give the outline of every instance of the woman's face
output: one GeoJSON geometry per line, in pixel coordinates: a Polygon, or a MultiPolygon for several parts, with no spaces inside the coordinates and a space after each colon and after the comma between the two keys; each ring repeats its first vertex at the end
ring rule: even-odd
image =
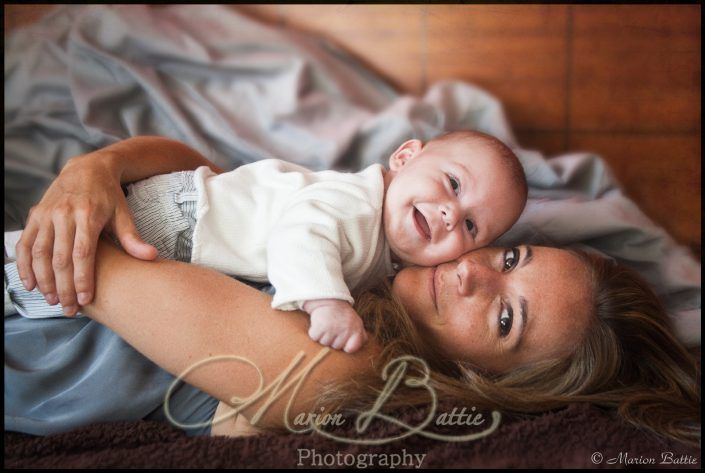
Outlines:
{"type": "Polygon", "coordinates": [[[393,289],[421,330],[444,354],[454,360],[468,361],[484,369],[494,372],[502,372],[528,363],[569,354],[585,332],[588,324],[592,289],[587,267],[578,257],[566,251],[548,247],[520,246],[515,248],[485,248],[469,252],[457,260],[434,267],[409,267],[400,272],[394,280],[393,289]]]}

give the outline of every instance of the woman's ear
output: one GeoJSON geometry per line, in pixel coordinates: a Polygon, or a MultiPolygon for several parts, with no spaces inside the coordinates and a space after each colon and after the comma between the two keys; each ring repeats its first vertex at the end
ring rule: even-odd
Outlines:
{"type": "Polygon", "coordinates": [[[413,139],[405,142],[397,148],[397,150],[390,156],[389,165],[390,170],[397,171],[403,167],[408,161],[415,158],[420,153],[423,148],[423,143],[417,139],[413,139]]]}

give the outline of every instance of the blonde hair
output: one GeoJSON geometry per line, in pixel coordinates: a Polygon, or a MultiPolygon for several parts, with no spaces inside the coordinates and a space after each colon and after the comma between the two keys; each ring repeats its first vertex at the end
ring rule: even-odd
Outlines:
{"type": "MultiPolygon", "coordinates": [[[[563,359],[545,360],[501,374],[489,373],[465,363],[447,360],[423,338],[401,304],[393,295],[388,283],[357,296],[355,308],[364,319],[366,327],[383,349],[373,368],[351,379],[322,385],[316,406],[331,412],[360,412],[370,408],[385,386],[380,373],[391,360],[404,355],[417,356],[427,363],[431,371],[430,384],[440,400],[451,400],[482,409],[490,409],[512,414],[535,414],[577,402],[586,402],[612,410],[632,425],[682,442],[695,443],[700,439],[700,393],[696,380],[698,373],[696,362],[675,338],[666,313],[651,289],[636,273],[603,258],[578,250],[569,250],[580,258],[590,270],[593,286],[592,319],[587,332],[572,354],[563,359]]],[[[421,405],[429,402],[428,391],[400,386],[385,403],[385,410],[421,405]]]]}

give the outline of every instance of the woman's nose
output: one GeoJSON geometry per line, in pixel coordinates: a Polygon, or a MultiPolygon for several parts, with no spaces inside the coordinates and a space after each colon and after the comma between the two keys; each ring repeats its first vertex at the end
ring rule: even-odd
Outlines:
{"type": "Polygon", "coordinates": [[[499,283],[496,273],[490,268],[479,262],[474,262],[467,258],[464,258],[458,262],[456,269],[456,275],[458,279],[458,291],[461,296],[471,296],[483,291],[489,291],[499,283]]]}

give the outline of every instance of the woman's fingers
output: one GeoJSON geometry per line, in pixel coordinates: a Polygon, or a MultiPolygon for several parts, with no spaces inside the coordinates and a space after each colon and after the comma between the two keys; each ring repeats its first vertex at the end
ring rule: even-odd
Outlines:
{"type": "Polygon", "coordinates": [[[33,290],[36,286],[36,279],[32,267],[32,257],[31,253],[39,228],[31,219],[31,211],[26,228],[23,231],[20,239],[17,243],[15,248],[17,269],[22,282],[27,291],[33,290]]]}
{"type": "Polygon", "coordinates": [[[130,254],[145,259],[154,259],[157,254],[156,248],[141,242],[134,227],[125,198],[119,184],[120,176],[101,152],[95,152],[83,157],[72,158],[63,169],[55,181],[51,184],[38,204],[33,208],[28,217],[26,227],[16,247],[18,269],[26,289],[31,290],[37,287],[51,305],[61,302],[68,312],[75,313],[74,307],[91,303],[94,294],[95,254],[99,235],[108,223],[115,226],[118,209],[122,207],[126,222],[118,225],[118,234],[126,233],[121,228],[129,226],[133,236],[125,247],[130,254]]]}
{"type": "Polygon", "coordinates": [[[52,259],[52,264],[56,289],[60,303],[66,316],[72,316],[76,314],[78,309],[76,298],[76,291],[74,285],[74,273],[73,252],[75,236],[75,223],[71,215],[67,215],[57,214],[53,221],[54,225],[54,245],[52,259]]]}
{"type": "Polygon", "coordinates": [[[87,216],[79,219],[76,229],[75,241],[73,248],[73,261],[74,269],[73,278],[78,304],[83,305],[87,305],[93,300],[94,288],[94,278],[95,256],[98,239],[102,228],[93,224],[87,216]]]}
{"type": "Polygon", "coordinates": [[[38,289],[43,294],[50,305],[56,305],[59,301],[56,291],[52,261],[54,238],[54,230],[52,225],[45,225],[39,229],[37,236],[31,250],[32,268],[38,289]]]}

